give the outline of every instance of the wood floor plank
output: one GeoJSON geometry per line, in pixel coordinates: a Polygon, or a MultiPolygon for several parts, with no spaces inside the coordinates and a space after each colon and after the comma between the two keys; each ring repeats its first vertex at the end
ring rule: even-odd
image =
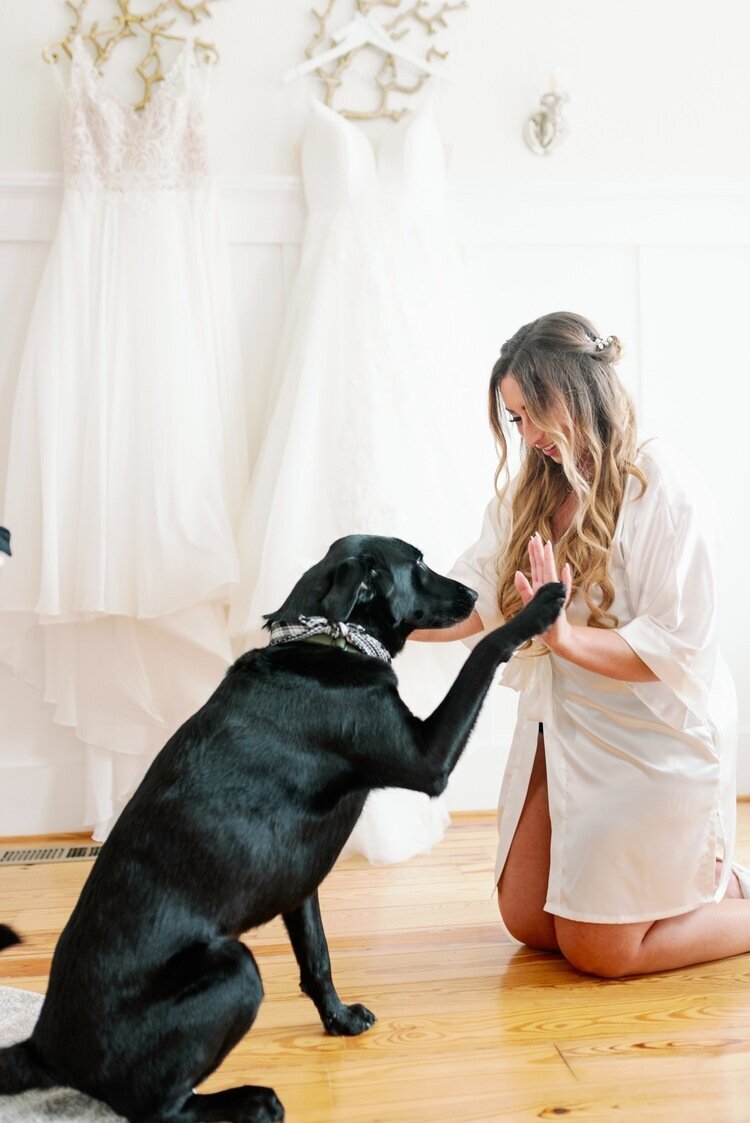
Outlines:
{"type": "MultiPolygon", "coordinates": [[[[580,975],[559,956],[521,948],[502,934],[492,891],[495,833],[493,818],[459,819],[432,853],[394,867],[373,867],[357,856],[341,860],[322,887],[321,898],[336,982],[344,1001],[365,1003],[379,1016],[374,1028],[358,1039],[332,1038],[324,1034],[312,1003],[299,992],[298,969],[280,919],[246,936],[264,978],[265,998],[253,1029],[205,1084],[207,1091],[251,1081],[273,1086],[286,1105],[288,1123],[449,1123],[489,1123],[563,1118],[611,1123],[749,1123],[750,1107],[750,955],[644,978],[603,981],[580,975]]],[[[0,954],[0,983],[43,993],[56,940],[92,864],[88,861],[0,867],[0,921],[16,926],[25,942],[0,954]]],[[[750,865],[750,803],[740,804],[739,855],[750,865]]],[[[11,846],[87,843],[85,836],[14,841],[11,846]]]]}

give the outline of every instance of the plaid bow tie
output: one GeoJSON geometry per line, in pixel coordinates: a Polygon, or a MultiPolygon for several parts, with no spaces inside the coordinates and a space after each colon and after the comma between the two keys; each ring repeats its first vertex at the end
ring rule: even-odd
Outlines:
{"type": "Polygon", "coordinates": [[[391,663],[391,655],[381,643],[369,634],[360,625],[341,622],[333,622],[318,616],[300,616],[297,622],[282,622],[272,623],[270,629],[270,645],[297,640],[303,640],[318,635],[329,635],[335,640],[341,640],[366,655],[391,663]]]}

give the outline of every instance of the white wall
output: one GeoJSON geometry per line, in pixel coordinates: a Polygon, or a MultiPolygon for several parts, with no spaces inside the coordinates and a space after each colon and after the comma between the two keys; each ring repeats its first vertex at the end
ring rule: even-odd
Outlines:
{"type": "MultiPolygon", "coordinates": [[[[750,145],[737,143],[744,135],[750,76],[743,62],[750,31],[750,12],[744,0],[727,0],[690,23],[677,0],[617,5],[588,0],[501,4],[495,0],[471,0],[471,8],[452,19],[450,72],[456,83],[440,90],[439,116],[451,153],[450,217],[465,254],[471,290],[480,308],[489,366],[504,339],[526,320],[557,307],[578,310],[623,339],[628,350],[622,368],[649,431],[660,432],[698,460],[716,495],[725,538],[721,617],[722,644],[739,687],[741,714],[740,789],[750,793],[750,674],[743,652],[750,614],[742,592],[748,543],[746,510],[748,363],[744,332],[750,298],[750,145]],[[554,156],[540,160],[522,146],[521,127],[554,67],[571,72],[570,137],[554,156]]],[[[257,446],[286,294],[296,263],[305,214],[296,176],[298,136],[305,114],[303,88],[282,87],[277,77],[298,59],[310,33],[309,6],[301,0],[217,0],[211,32],[223,55],[213,76],[212,129],[215,168],[222,182],[249,386],[251,437],[257,446]]],[[[39,45],[65,29],[63,0],[37,0],[32,6],[1,0],[4,35],[0,39],[0,476],[3,485],[10,410],[25,329],[60,202],[56,84],[39,55],[39,45]]],[[[71,733],[52,726],[46,709],[31,691],[0,674],[0,834],[76,828],[81,823],[81,753],[71,733]]],[[[450,787],[453,807],[478,808],[494,805],[512,718],[514,696],[497,690],[498,697],[450,787]]],[[[481,388],[488,370],[467,373],[481,388]]],[[[387,126],[367,125],[374,137],[387,126]]]]}
{"type": "MultiPolygon", "coordinates": [[[[750,82],[747,54],[750,13],[745,0],[724,0],[697,9],[675,0],[515,0],[470,0],[470,8],[450,17],[448,72],[454,84],[442,87],[444,135],[452,148],[452,172],[458,180],[505,182],[617,181],[728,182],[750,179],[750,147],[744,142],[750,82]],[[555,68],[569,72],[571,136],[552,161],[535,158],[520,144],[520,129],[555,68]]],[[[299,87],[282,85],[278,77],[301,58],[315,24],[309,14],[315,0],[214,0],[211,24],[204,24],[223,55],[214,77],[215,93],[211,125],[217,171],[224,175],[294,174],[297,170],[296,146],[306,109],[299,87]]],[[[0,170],[45,171],[58,165],[57,126],[50,78],[38,55],[41,45],[67,29],[67,10],[62,0],[0,0],[3,34],[0,45],[0,170]]],[[[88,12],[112,11],[115,0],[89,0],[88,12]]],[[[338,0],[337,11],[350,12],[354,0],[338,0]]]]}

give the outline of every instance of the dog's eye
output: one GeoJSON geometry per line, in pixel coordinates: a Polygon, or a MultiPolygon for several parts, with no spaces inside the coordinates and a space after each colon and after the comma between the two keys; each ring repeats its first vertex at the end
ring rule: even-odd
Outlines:
{"type": "Polygon", "coordinates": [[[422,571],[426,571],[427,567],[422,558],[419,558],[416,563],[418,569],[422,571]]]}

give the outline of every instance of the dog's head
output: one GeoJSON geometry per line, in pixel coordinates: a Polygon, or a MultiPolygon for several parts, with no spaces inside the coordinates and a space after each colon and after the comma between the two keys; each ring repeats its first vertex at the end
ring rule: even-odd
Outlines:
{"type": "Polygon", "coordinates": [[[436,573],[426,565],[419,550],[400,539],[376,536],[351,535],[333,542],[325,557],[302,576],[280,609],[265,616],[266,626],[276,622],[296,620],[301,615],[324,616],[327,620],[360,624],[393,654],[400,650],[410,632],[416,629],[448,627],[464,619],[471,613],[477,594],[466,586],[436,573]]]}

